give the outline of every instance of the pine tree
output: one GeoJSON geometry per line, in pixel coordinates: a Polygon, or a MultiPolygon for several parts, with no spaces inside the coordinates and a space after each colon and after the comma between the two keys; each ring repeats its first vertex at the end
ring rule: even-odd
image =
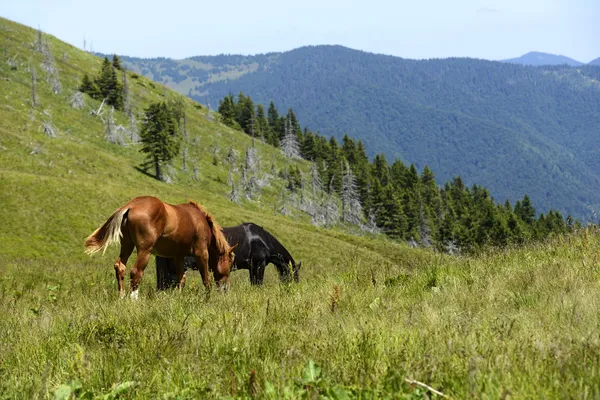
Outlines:
{"type": "Polygon", "coordinates": [[[171,112],[165,102],[152,103],[145,111],[145,118],[142,124],[141,132],[142,152],[146,154],[145,166],[153,166],[155,170],[155,176],[158,180],[162,178],[161,167],[164,163],[168,163],[179,153],[180,143],[180,139],[177,134],[175,122],[171,112]]]}
{"type": "Polygon", "coordinates": [[[232,93],[219,102],[218,112],[221,116],[221,120],[224,124],[235,128],[239,126],[236,121],[236,107],[234,99],[232,93]]]}
{"type": "Polygon", "coordinates": [[[252,135],[254,126],[254,122],[256,119],[255,109],[254,104],[251,98],[247,96],[240,92],[238,96],[236,119],[237,122],[244,132],[248,134],[252,135]]]}
{"type": "Polygon", "coordinates": [[[112,66],[117,70],[123,71],[123,68],[121,64],[120,58],[115,54],[113,56],[112,62],[112,66]]]}
{"type": "Polygon", "coordinates": [[[100,75],[96,78],[95,83],[99,90],[101,96],[106,99],[106,103],[113,106],[118,110],[122,110],[124,105],[123,91],[115,70],[106,56],[101,67],[100,75]]]}
{"type": "Polygon", "coordinates": [[[260,104],[258,104],[256,112],[256,124],[255,122],[256,130],[256,134],[262,139],[267,139],[269,135],[269,124],[266,117],[264,107],[260,104]]]}
{"type": "Polygon", "coordinates": [[[82,82],[79,88],[79,91],[87,94],[91,97],[95,99],[99,99],[101,95],[99,90],[97,86],[89,77],[87,73],[83,76],[82,82]]]}
{"type": "Polygon", "coordinates": [[[517,201],[515,208],[515,214],[524,222],[529,225],[533,224],[535,220],[535,215],[536,213],[534,208],[528,195],[525,195],[522,201],[517,201]]]}

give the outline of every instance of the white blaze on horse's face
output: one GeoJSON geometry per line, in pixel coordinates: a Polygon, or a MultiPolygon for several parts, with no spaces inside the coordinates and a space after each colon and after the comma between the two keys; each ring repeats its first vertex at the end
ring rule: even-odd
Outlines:
{"type": "Polygon", "coordinates": [[[138,293],[139,289],[135,289],[137,290],[132,291],[130,296],[132,300],[138,300],[138,293]]]}

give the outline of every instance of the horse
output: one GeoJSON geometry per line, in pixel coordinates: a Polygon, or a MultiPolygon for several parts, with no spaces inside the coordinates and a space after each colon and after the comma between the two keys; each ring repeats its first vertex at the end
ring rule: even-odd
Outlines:
{"type": "Polygon", "coordinates": [[[138,251],[135,263],[130,272],[131,290],[131,299],[137,299],[139,285],[150,257],[152,253],[173,259],[178,288],[182,289],[185,283],[184,257],[193,255],[206,288],[210,289],[209,265],[212,271],[217,287],[227,290],[229,286],[230,267],[234,259],[233,247],[229,246],[219,226],[203,206],[193,201],[176,205],[167,204],[155,197],[145,196],[134,198],[114,212],[103,225],[94,231],[85,241],[85,252],[90,255],[100,251],[105,252],[107,247],[113,243],[120,244],[120,253],[114,265],[120,298],[125,297],[124,282],[127,262],[135,247],[138,251]]]}
{"type": "MultiPolygon", "coordinates": [[[[269,263],[273,263],[277,268],[281,282],[289,282],[292,278],[295,282],[299,282],[299,273],[301,262],[297,263],[286,249],[276,238],[263,228],[253,223],[244,223],[238,226],[221,228],[223,233],[229,244],[237,246],[232,270],[245,269],[250,270],[250,281],[252,285],[262,285],[265,269],[269,263]]],[[[157,289],[162,290],[171,287],[176,283],[174,274],[175,268],[175,260],[157,256],[156,260],[157,276],[157,289]]],[[[185,268],[197,268],[195,259],[191,257],[185,257],[185,268]]]]}

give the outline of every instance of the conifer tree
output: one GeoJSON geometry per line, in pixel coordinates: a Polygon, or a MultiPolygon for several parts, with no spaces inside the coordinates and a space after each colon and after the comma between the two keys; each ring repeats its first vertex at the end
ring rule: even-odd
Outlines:
{"type": "Polygon", "coordinates": [[[240,92],[238,99],[236,117],[237,122],[244,132],[251,135],[254,127],[254,122],[256,118],[255,109],[254,104],[251,98],[247,96],[240,92]]]}
{"type": "Polygon", "coordinates": [[[120,58],[115,54],[113,56],[112,63],[113,67],[117,70],[123,71],[123,68],[121,64],[120,58]]]}
{"type": "Polygon", "coordinates": [[[82,82],[79,88],[79,91],[87,94],[91,97],[98,100],[101,95],[99,90],[95,83],[90,79],[87,73],[83,76],[82,82]]]}
{"type": "Polygon", "coordinates": [[[174,119],[171,112],[165,102],[152,103],[146,110],[145,114],[145,118],[142,124],[141,132],[142,152],[146,154],[145,166],[153,166],[155,170],[155,178],[162,179],[161,166],[169,162],[179,153],[180,143],[174,119]]]}
{"type": "Polygon", "coordinates": [[[117,77],[116,71],[106,56],[101,67],[100,75],[96,78],[95,83],[99,90],[101,96],[106,99],[106,103],[113,106],[118,110],[122,110],[124,105],[124,101],[122,88],[117,77]]]}
{"type": "Polygon", "coordinates": [[[529,225],[532,225],[535,220],[535,210],[528,195],[525,195],[522,201],[517,201],[515,208],[515,214],[524,222],[529,225]]]}
{"type": "Polygon", "coordinates": [[[218,111],[221,116],[221,121],[226,125],[233,127],[237,125],[236,119],[236,115],[235,102],[233,97],[234,96],[230,94],[223,99],[219,103],[218,111]]]}

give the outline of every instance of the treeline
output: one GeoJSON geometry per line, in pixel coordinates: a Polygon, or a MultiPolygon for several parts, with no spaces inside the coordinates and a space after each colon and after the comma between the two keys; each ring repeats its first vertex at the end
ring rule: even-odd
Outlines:
{"type": "MultiPolygon", "coordinates": [[[[329,140],[317,132],[301,128],[291,107],[284,116],[280,114],[272,101],[266,112],[262,105],[255,105],[250,97],[240,93],[236,98],[230,94],[220,101],[218,110],[224,123],[276,147],[282,147],[283,153],[294,156],[295,152],[290,146],[298,148],[298,156],[312,162],[327,192],[338,194],[343,206],[354,189],[363,221],[370,220],[390,237],[437,248],[444,251],[476,249],[488,245],[503,247],[512,244],[519,244],[532,240],[542,239],[552,234],[567,232],[579,223],[569,216],[565,220],[560,212],[552,210],[538,216],[530,198],[526,195],[513,204],[508,199],[502,203],[497,203],[486,188],[475,185],[468,188],[458,176],[440,187],[436,182],[433,172],[426,165],[420,173],[413,164],[407,165],[397,159],[390,164],[383,154],[377,154],[371,162],[367,156],[364,144],[345,135],[341,144],[332,136],[329,140]],[[346,182],[350,175],[352,188],[348,189],[346,182]]],[[[288,189],[295,190],[301,181],[297,174],[288,173],[288,189]]]]}

